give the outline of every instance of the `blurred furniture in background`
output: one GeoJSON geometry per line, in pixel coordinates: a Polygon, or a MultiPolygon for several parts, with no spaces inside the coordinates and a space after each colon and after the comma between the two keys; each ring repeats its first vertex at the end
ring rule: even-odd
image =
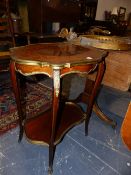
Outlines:
{"type": "Polygon", "coordinates": [[[127,8],[121,7],[118,9],[118,7],[114,7],[112,11],[105,11],[105,21],[108,21],[109,23],[109,27],[112,34],[113,35],[115,35],[122,36],[126,34],[126,32],[128,24],[127,20],[125,19],[126,9],[127,8]]]}
{"type": "Polygon", "coordinates": [[[131,12],[130,12],[127,17],[127,22],[128,26],[127,24],[127,30],[126,35],[130,37],[131,35],[131,12]]]}
{"type": "Polygon", "coordinates": [[[44,0],[38,0],[40,1],[34,0],[28,0],[27,6],[28,10],[29,22],[29,31],[36,33],[37,33],[41,36],[54,32],[52,30],[52,25],[55,21],[55,23],[60,23],[60,28],[65,27],[63,26],[68,26],[70,27],[74,23],[78,23],[78,22],[80,18],[80,11],[81,7],[80,4],[80,0],[71,0],[73,1],[67,0],[50,0],[52,1],[44,0]]]}
{"type": "Polygon", "coordinates": [[[15,14],[18,14],[18,10],[17,5],[15,0],[1,0],[0,3],[0,71],[8,71],[9,69],[10,56],[9,49],[13,47],[22,45],[29,44],[30,42],[30,35],[32,35],[28,32],[26,33],[22,33],[21,31],[20,18],[15,14]]]}
{"type": "MultiPolygon", "coordinates": [[[[101,49],[109,50],[108,51],[109,53],[106,60],[106,71],[104,75],[102,83],[105,85],[124,91],[128,91],[130,89],[131,83],[131,39],[127,37],[111,36],[90,35],[82,35],[80,39],[79,38],[80,42],[77,41],[77,44],[80,44],[86,47],[91,46],[101,49]]],[[[93,78],[94,75],[92,74],[90,78],[93,78]]]]}
{"type": "Polygon", "coordinates": [[[122,7],[120,7],[118,11],[118,21],[124,21],[125,20],[126,8],[122,7]]]}
{"type": "Polygon", "coordinates": [[[120,7],[118,11],[118,16],[117,23],[118,31],[119,35],[123,36],[123,34],[125,34],[127,29],[128,23],[127,24],[127,19],[125,19],[126,12],[126,8],[122,7],[120,7]]]}
{"type": "Polygon", "coordinates": [[[58,30],[64,27],[68,28],[69,30],[72,26],[76,32],[80,33],[84,31],[87,31],[91,24],[95,19],[97,4],[98,0],[94,0],[93,2],[90,0],[50,0],[52,1],[44,0],[38,0],[40,1],[32,0],[27,0],[27,5],[29,21],[29,31],[36,33],[37,33],[41,36],[45,35],[46,34],[51,34],[54,32],[53,29],[53,24],[55,23],[59,24],[59,28],[58,30]]]}
{"type": "Polygon", "coordinates": [[[9,66],[9,62],[10,58],[9,53],[9,48],[14,47],[16,45],[15,41],[14,30],[12,21],[10,13],[9,4],[9,0],[3,0],[3,6],[1,6],[2,11],[1,12],[1,16],[3,12],[4,18],[2,15],[0,18],[0,71],[4,71],[8,70],[9,66]]]}

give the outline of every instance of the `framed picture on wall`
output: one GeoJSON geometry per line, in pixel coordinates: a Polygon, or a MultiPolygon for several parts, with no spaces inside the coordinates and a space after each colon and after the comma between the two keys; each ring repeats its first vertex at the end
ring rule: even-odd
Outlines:
{"type": "Polygon", "coordinates": [[[125,20],[125,18],[126,8],[122,7],[120,7],[118,13],[118,17],[119,21],[121,21],[125,20]]]}

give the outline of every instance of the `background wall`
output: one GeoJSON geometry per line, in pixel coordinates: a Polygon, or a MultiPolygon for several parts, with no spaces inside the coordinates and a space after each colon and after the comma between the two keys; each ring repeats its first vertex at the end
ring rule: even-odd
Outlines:
{"type": "Polygon", "coordinates": [[[107,11],[112,11],[113,7],[119,7],[117,8],[121,7],[125,7],[126,9],[126,14],[127,16],[130,11],[131,13],[131,0],[98,0],[97,10],[96,15],[96,20],[102,20],[106,19],[104,17],[104,13],[105,9],[107,11]]]}

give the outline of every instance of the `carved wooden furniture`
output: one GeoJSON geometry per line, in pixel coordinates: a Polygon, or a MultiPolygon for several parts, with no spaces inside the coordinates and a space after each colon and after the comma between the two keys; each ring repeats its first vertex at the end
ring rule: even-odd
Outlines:
{"type": "Polygon", "coordinates": [[[23,131],[25,131],[26,136],[31,143],[47,145],[49,146],[49,174],[52,174],[53,164],[53,159],[56,145],[60,142],[65,133],[74,126],[85,120],[85,133],[87,136],[88,128],[88,124],[91,114],[95,99],[101,83],[102,78],[104,74],[105,68],[105,57],[107,56],[107,52],[98,50],[94,48],[86,48],[68,43],[45,43],[41,44],[34,44],[16,48],[11,48],[11,57],[12,59],[10,65],[11,77],[16,100],[18,110],[20,129],[19,141],[21,141],[23,135],[23,131]],[[20,82],[17,76],[19,73],[25,76],[37,74],[45,74],[51,78],[53,82],[52,103],[51,109],[38,116],[30,119],[26,119],[25,113],[23,112],[23,108],[21,100],[21,89],[19,83],[20,82]],[[96,69],[97,73],[93,88],[91,90],[87,100],[86,95],[88,85],[87,81],[84,93],[82,96],[82,100],[86,103],[88,107],[85,113],[77,103],[73,102],[66,101],[62,96],[62,80],[65,75],[73,73],[81,73],[86,75],[90,73],[95,71],[96,69]]]}

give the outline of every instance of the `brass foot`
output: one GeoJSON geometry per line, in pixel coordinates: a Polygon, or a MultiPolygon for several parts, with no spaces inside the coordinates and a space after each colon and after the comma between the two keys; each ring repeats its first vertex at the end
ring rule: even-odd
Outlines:
{"type": "Polygon", "coordinates": [[[53,171],[51,167],[49,167],[48,170],[48,175],[52,175],[53,173],[53,171]]]}

